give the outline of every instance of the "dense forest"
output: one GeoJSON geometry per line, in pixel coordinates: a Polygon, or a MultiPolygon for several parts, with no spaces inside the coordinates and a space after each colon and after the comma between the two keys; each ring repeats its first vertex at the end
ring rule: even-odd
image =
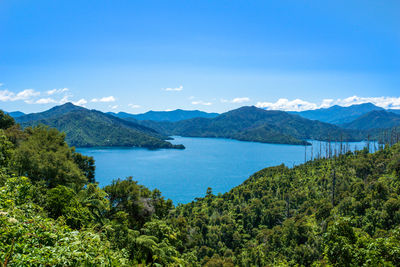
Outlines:
{"type": "Polygon", "coordinates": [[[93,158],[79,154],[65,142],[65,135],[54,129],[43,126],[27,127],[22,131],[11,117],[0,111],[0,263],[4,266],[83,266],[146,266],[379,266],[397,266],[400,260],[400,144],[392,142],[383,146],[376,153],[369,153],[368,148],[356,152],[342,151],[327,158],[318,157],[304,164],[291,168],[282,165],[261,170],[227,193],[215,195],[210,187],[206,192],[205,196],[187,204],[174,206],[171,200],[166,200],[158,189],[150,190],[140,185],[131,178],[113,180],[111,184],[101,189],[95,182],[95,166],[93,158]]]}

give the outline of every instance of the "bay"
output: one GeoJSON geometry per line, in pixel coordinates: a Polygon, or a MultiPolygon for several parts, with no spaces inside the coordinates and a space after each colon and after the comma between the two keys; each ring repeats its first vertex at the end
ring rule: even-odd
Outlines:
{"type": "MultiPolygon", "coordinates": [[[[246,142],[228,139],[214,138],[201,138],[175,137],[171,142],[175,144],[185,144],[186,150],[165,149],[153,150],[138,148],[80,148],[76,150],[84,155],[93,156],[96,162],[96,181],[102,186],[111,184],[112,180],[118,178],[125,178],[131,176],[141,184],[151,189],[158,188],[165,197],[173,200],[174,204],[187,203],[198,197],[203,197],[208,187],[212,188],[214,194],[227,192],[244,181],[255,172],[267,167],[278,165],[283,163],[287,166],[291,167],[311,158],[311,153],[315,157],[319,153],[325,154],[329,144],[312,140],[313,148],[295,145],[273,144],[268,144],[252,142],[246,142]]],[[[365,142],[348,143],[349,150],[360,149],[365,146],[365,142]]]]}

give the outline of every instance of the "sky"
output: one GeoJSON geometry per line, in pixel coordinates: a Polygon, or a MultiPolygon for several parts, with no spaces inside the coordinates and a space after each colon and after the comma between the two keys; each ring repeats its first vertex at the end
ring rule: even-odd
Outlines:
{"type": "Polygon", "coordinates": [[[9,111],[38,112],[69,101],[95,110],[140,113],[150,110],[197,109],[212,112],[223,112],[245,105],[254,105],[268,109],[297,110],[371,102],[386,108],[400,108],[400,0],[377,0],[296,0],[254,1],[218,0],[106,1],[0,0],[0,108],[9,111]]]}

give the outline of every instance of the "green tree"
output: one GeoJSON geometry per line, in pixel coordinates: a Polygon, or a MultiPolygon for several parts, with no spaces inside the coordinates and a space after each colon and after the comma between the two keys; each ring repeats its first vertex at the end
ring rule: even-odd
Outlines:
{"type": "Polygon", "coordinates": [[[81,188],[87,181],[87,179],[74,160],[73,151],[65,142],[65,135],[59,132],[55,129],[42,126],[38,126],[33,128],[28,128],[25,130],[28,135],[27,140],[23,141],[16,149],[13,158],[13,168],[19,175],[23,175],[28,177],[34,181],[44,180],[49,188],[59,185],[64,185],[72,187],[81,188]]]}

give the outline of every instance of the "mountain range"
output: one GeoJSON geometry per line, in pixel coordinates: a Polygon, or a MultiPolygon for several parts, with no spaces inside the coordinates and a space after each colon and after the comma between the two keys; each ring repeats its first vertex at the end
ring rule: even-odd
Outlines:
{"type": "Polygon", "coordinates": [[[116,113],[105,113],[66,103],[43,112],[28,114],[20,112],[9,112],[14,119],[24,127],[42,124],[48,125],[66,133],[66,140],[71,145],[80,147],[99,146],[129,146],[153,148],[183,148],[183,146],[176,146],[167,141],[169,135],[177,135],[191,137],[216,137],[267,143],[292,144],[303,145],[308,144],[307,140],[311,139],[325,141],[333,140],[354,141],[359,141],[370,136],[379,136],[382,129],[389,129],[400,125],[400,110],[386,110],[369,103],[346,107],[334,106],[330,108],[298,112],[290,112],[266,110],[251,106],[243,107],[220,114],[214,113],[208,113],[196,110],[192,111],[179,110],[169,111],[150,111],[142,114],[116,113]]]}
{"type": "Polygon", "coordinates": [[[65,132],[66,136],[66,140],[70,145],[80,147],[105,146],[126,146],[143,147],[152,149],[161,148],[176,148],[183,149],[184,145],[174,145],[167,141],[168,137],[161,134],[152,129],[136,123],[123,120],[96,110],[89,110],[85,108],[73,105],[72,103],[67,103],[40,113],[35,113],[17,117],[14,119],[24,127],[33,126],[41,124],[56,128],[60,131],[65,132]]]}
{"type": "Polygon", "coordinates": [[[313,110],[309,110],[298,112],[288,112],[292,114],[296,114],[308,119],[315,120],[319,120],[319,121],[333,124],[340,125],[346,124],[351,122],[363,115],[373,111],[386,111],[398,114],[400,114],[400,110],[392,109],[388,109],[386,110],[371,103],[365,103],[361,104],[353,105],[346,107],[336,105],[328,108],[322,108],[313,110]]]}
{"type": "Polygon", "coordinates": [[[197,110],[187,110],[177,109],[172,111],[149,111],[145,113],[141,114],[132,114],[124,112],[112,113],[114,112],[108,112],[108,114],[115,116],[119,118],[125,119],[129,118],[139,120],[165,121],[169,121],[174,122],[194,118],[214,118],[218,116],[218,113],[209,113],[197,110]]]}
{"type": "Polygon", "coordinates": [[[351,122],[343,124],[341,126],[348,129],[368,130],[375,129],[387,129],[395,127],[400,126],[400,115],[384,110],[375,110],[362,115],[351,122]]]}
{"type": "Polygon", "coordinates": [[[353,141],[363,139],[358,131],[343,129],[335,125],[313,120],[306,119],[302,117],[282,111],[273,111],[261,109],[253,106],[246,106],[222,114],[214,118],[197,118],[175,122],[166,122],[144,121],[138,122],[155,130],[166,135],[176,135],[192,137],[215,137],[228,138],[246,141],[252,141],[268,143],[291,144],[307,144],[306,140],[311,139],[328,141],[329,140],[336,140],[353,141]]]}

